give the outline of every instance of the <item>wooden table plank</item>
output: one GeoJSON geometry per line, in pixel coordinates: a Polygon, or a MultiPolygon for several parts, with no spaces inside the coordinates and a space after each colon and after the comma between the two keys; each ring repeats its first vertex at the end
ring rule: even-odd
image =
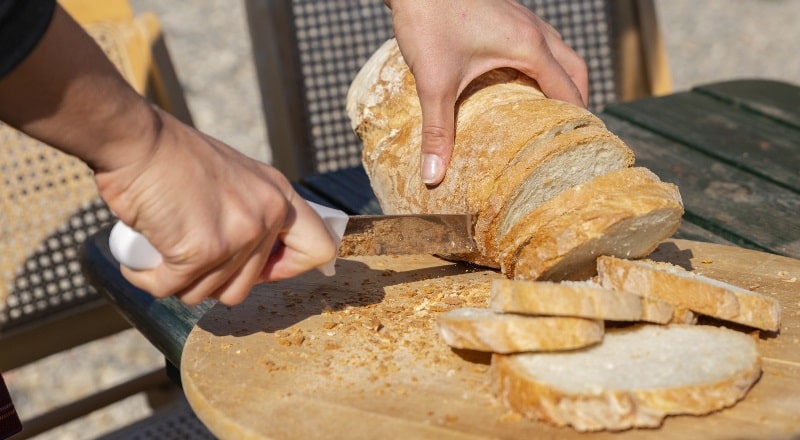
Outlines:
{"type": "Polygon", "coordinates": [[[769,117],[800,129],[800,88],[796,85],[776,81],[760,80],[736,80],[700,86],[693,89],[694,92],[708,95],[724,101],[731,105],[743,108],[769,117]]]}
{"type": "Polygon", "coordinates": [[[650,169],[664,180],[677,184],[683,198],[686,210],[685,219],[710,231],[737,245],[793,257],[800,258],[800,200],[799,194],[699,152],[626,121],[607,115],[602,117],[610,130],[624,140],[635,152],[638,164],[650,169]]]}
{"type": "Polygon", "coordinates": [[[800,193],[800,129],[778,122],[768,117],[741,110],[717,99],[697,93],[686,92],[663,97],[638,100],[633,102],[608,106],[604,113],[628,121],[680,143],[754,174],[765,180],[772,181],[800,193]]]}

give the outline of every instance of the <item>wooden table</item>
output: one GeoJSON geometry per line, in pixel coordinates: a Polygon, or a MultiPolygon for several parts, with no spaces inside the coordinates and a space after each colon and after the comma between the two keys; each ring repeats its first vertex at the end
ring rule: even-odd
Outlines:
{"type": "MultiPolygon", "coordinates": [[[[783,83],[754,80],[712,84],[681,93],[611,106],[600,115],[610,130],[620,136],[637,154],[637,164],[650,168],[664,180],[678,184],[685,202],[686,214],[676,237],[742,247],[796,259],[800,258],[800,87],[783,83]]],[[[88,277],[165,356],[172,365],[180,366],[183,349],[198,320],[211,310],[203,322],[207,323],[228,312],[210,301],[191,308],[172,298],[158,300],[126,283],[107,249],[108,227],[91,238],[84,247],[82,257],[88,277]]],[[[295,187],[306,198],[338,207],[352,213],[374,213],[380,212],[362,168],[355,168],[307,177],[295,187]]],[[[784,361],[784,380],[777,387],[800,387],[797,361],[784,361]]],[[[781,297],[793,314],[797,314],[797,300],[790,293],[799,289],[791,286],[781,297]]],[[[779,275],[775,274],[768,282],[785,287],[779,275]]],[[[427,261],[428,273],[454,268],[435,269],[436,265],[427,261]]],[[[764,254],[752,253],[752,260],[765,260],[764,254]]],[[[791,264],[794,260],[780,259],[781,264],[791,264]]],[[[782,276],[791,281],[785,270],[782,276]]],[[[325,309],[317,308],[321,316],[325,309]]]]}

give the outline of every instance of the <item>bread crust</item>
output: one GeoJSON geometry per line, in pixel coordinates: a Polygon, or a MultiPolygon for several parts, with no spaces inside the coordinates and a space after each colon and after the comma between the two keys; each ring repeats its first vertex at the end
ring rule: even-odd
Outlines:
{"type": "Polygon", "coordinates": [[[490,308],[499,312],[516,313],[534,315],[568,316],[621,321],[645,321],[665,324],[673,319],[674,309],[671,305],[658,299],[643,297],[629,292],[607,289],[593,283],[547,282],[498,279],[492,281],[490,308]]]}
{"type": "Polygon", "coordinates": [[[497,353],[516,353],[521,352],[566,350],[584,347],[602,341],[604,330],[603,320],[598,320],[570,317],[537,317],[499,313],[483,308],[459,308],[439,315],[436,322],[437,331],[442,339],[451,347],[497,353]]]}
{"type": "Polygon", "coordinates": [[[604,287],[631,291],[641,295],[656,297],[671,303],[678,308],[685,308],[701,314],[769,331],[778,331],[780,327],[781,310],[779,302],[770,297],[716,280],[692,273],[672,264],[647,260],[634,261],[606,256],[597,259],[598,281],[604,287]]]}
{"type": "MultiPolygon", "coordinates": [[[[560,426],[570,425],[579,431],[622,430],[633,428],[652,428],[660,426],[666,416],[680,414],[703,415],[732,405],[743,397],[760,376],[761,365],[754,341],[747,336],[728,329],[705,326],[672,325],[666,326],[642,325],[630,330],[607,332],[603,344],[574,352],[558,354],[493,355],[491,373],[493,387],[499,399],[509,408],[531,418],[545,421],[560,426]],[[610,387],[600,383],[587,383],[585,391],[571,390],[526,369],[522,360],[526,356],[584,356],[597,358],[584,362],[595,364],[629,362],[635,371],[640,357],[620,358],[616,350],[603,348],[627,332],[639,333],[638,340],[626,344],[641,344],[651,351],[672,350],[663,362],[676,365],[688,374],[694,374],[701,377],[670,377],[675,382],[647,387],[610,387]],[[696,341],[711,352],[736,340],[737,345],[748,345],[743,349],[735,350],[733,355],[738,357],[735,371],[727,371],[717,377],[712,374],[705,377],[693,363],[701,362],[702,356],[697,356],[690,344],[670,342],[670,336],[675,329],[696,329],[696,341]],[[660,335],[648,328],[662,328],[660,335]]],[[[575,374],[593,381],[597,376],[564,368],[561,373],[565,378],[575,374]]]]}

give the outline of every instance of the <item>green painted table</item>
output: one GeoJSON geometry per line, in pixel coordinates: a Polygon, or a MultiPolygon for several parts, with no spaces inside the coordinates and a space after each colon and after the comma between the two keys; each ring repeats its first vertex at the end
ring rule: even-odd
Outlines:
{"type": "MultiPolygon", "coordinates": [[[[650,168],[664,180],[677,184],[684,199],[686,211],[684,222],[675,237],[739,246],[800,259],[800,87],[775,81],[747,80],[710,84],[682,93],[613,105],[600,114],[610,130],[622,138],[636,152],[638,164],[650,168]]],[[[157,300],[126,282],[107,247],[109,228],[105,228],[86,242],[82,252],[84,269],[91,283],[108,297],[123,313],[165,356],[176,367],[180,365],[182,349],[193,326],[213,304],[210,300],[192,308],[173,298],[157,300]]],[[[308,199],[334,206],[354,214],[376,213],[380,211],[363,169],[354,168],[308,177],[295,185],[299,192],[308,199]]]]}

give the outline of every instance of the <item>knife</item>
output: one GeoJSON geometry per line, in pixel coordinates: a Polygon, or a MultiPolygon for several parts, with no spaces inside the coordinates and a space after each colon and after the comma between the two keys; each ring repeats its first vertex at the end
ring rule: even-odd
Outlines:
{"type": "MultiPolygon", "coordinates": [[[[437,254],[454,254],[476,252],[477,248],[474,238],[474,214],[418,214],[396,215],[362,215],[348,216],[345,212],[307,201],[323,220],[337,243],[339,256],[372,255],[437,254]]],[[[110,233],[109,244],[112,255],[123,265],[136,270],[151,269],[160,264],[162,256],[143,236],[120,221],[115,224],[110,233]]],[[[335,259],[318,268],[324,275],[331,276],[335,274],[335,259]]]]}

